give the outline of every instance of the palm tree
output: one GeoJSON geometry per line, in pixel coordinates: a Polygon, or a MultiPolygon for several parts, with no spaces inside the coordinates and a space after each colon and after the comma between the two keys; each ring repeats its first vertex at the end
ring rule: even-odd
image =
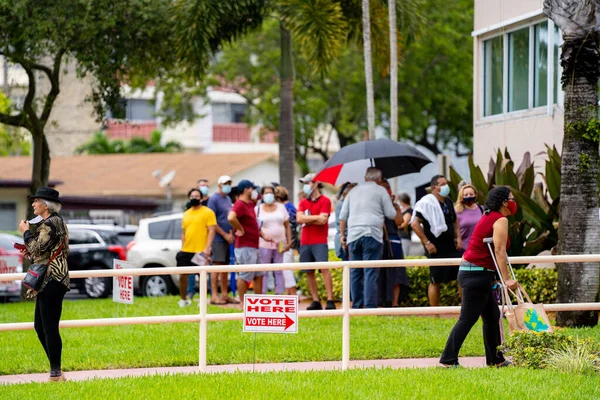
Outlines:
{"type": "Polygon", "coordinates": [[[364,61],[366,86],[367,108],[367,115],[369,139],[375,139],[375,112],[374,99],[373,76],[371,45],[371,32],[370,9],[370,4],[369,0],[362,0],[362,8],[363,16],[362,20],[363,26],[363,43],[364,61]]]}
{"type": "MultiPolygon", "coordinates": [[[[562,48],[561,65],[563,69],[562,86],[564,93],[564,136],[563,140],[560,194],[559,247],[560,254],[598,254],[600,250],[600,227],[598,221],[598,174],[600,131],[600,123],[598,119],[598,102],[597,87],[600,75],[600,55],[598,47],[600,40],[597,18],[600,13],[600,0],[544,0],[544,13],[562,30],[564,43],[562,48]]],[[[562,303],[587,302],[597,302],[600,273],[597,263],[567,263],[559,265],[557,302],[562,303]]],[[[598,313],[586,311],[572,312],[558,312],[557,324],[561,326],[593,326],[598,324],[598,313]]]]}

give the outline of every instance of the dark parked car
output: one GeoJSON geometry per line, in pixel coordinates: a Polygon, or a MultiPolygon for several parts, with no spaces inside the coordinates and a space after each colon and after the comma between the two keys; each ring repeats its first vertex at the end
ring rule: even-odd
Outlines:
{"type": "MultiPolygon", "coordinates": [[[[70,254],[68,258],[69,271],[75,271],[101,269],[113,269],[113,259],[117,259],[126,260],[125,248],[121,240],[117,231],[111,227],[84,227],[81,225],[68,225],[70,254]]],[[[109,296],[112,291],[112,277],[107,277],[103,278],[93,278],[71,279],[71,287],[85,293],[89,298],[104,298],[109,296]]]]}

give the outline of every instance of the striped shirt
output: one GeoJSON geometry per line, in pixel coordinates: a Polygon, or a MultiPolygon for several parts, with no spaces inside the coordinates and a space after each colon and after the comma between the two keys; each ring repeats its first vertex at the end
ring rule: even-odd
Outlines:
{"type": "MultiPolygon", "coordinates": [[[[69,254],[68,235],[68,230],[66,225],[60,216],[53,212],[48,218],[39,223],[34,234],[27,230],[24,234],[24,241],[28,252],[32,258],[32,263],[37,264],[47,264],[55,253],[58,253],[49,265],[42,285],[40,291],[41,292],[50,280],[55,280],[64,285],[69,291],[70,281],[68,270],[67,258],[69,254]],[[62,249],[58,252],[62,243],[62,249]]],[[[39,293],[29,289],[27,292],[27,298],[33,298],[39,293]]]]}

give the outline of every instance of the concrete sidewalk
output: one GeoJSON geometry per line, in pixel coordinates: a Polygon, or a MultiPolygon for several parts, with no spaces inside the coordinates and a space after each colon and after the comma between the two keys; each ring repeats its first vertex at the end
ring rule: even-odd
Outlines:
{"type": "MultiPolygon", "coordinates": [[[[251,364],[217,365],[207,366],[207,373],[239,372],[294,371],[303,371],[318,370],[325,371],[341,369],[341,361],[327,361],[325,362],[307,362],[251,364]]],[[[76,371],[64,373],[68,381],[82,381],[99,378],[99,379],[171,374],[191,374],[198,373],[198,366],[189,366],[185,367],[165,367],[105,370],[76,371]]],[[[400,369],[405,368],[420,368],[437,367],[439,358],[417,358],[412,359],[366,360],[356,360],[350,361],[350,368],[379,368],[388,367],[400,369]]],[[[39,374],[25,374],[0,376],[0,385],[7,384],[14,384],[34,382],[48,382],[49,373],[41,373],[39,374]]],[[[460,363],[463,367],[474,368],[485,366],[485,357],[465,357],[460,359],[460,363]]]]}

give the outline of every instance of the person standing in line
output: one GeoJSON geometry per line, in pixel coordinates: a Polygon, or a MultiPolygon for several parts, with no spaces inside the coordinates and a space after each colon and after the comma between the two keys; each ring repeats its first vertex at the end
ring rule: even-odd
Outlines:
{"type": "MultiPolygon", "coordinates": [[[[270,242],[262,238],[259,241],[259,254],[261,264],[279,264],[283,262],[284,253],[288,251],[291,247],[291,232],[288,212],[283,204],[276,202],[274,190],[273,186],[263,186],[261,191],[263,202],[256,207],[257,218],[261,232],[265,237],[271,238],[270,242]]],[[[275,283],[275,293],[281,295],[285,292],[283,271],[273,271],[275,283]]],[[[268,272],[264,272],[263,279],[263,287],[262,292],[267,294],[268,272]]]]}
{"type": "Polygon", "coordinates": [[[405,257],[410,255],[411,251],[410,250],[412,242],[411,238],[412,230],[410,223],[412,218],[413,212],[411,205],[411,201],[410,196],[406,193],[401,193],[398,197],[399,202],[401,211],[402,211],[403,221],[399,228],[399,233],[402,243],[403,254],[405,257]]]}
{"type": "Polygon", "coordinates": [[[50,372],[49,381],[57,382],[66,380],[61,368],[62,342],[59,327],[65,293],[70,290],[70,281],[67,260],[69,253],[68,229],[62,218],[58,214],[62,206],[62,202],[59,198],[59,192],[49,187],[40,187],[31,198],[34,214],[44,219],[38,224],[35,234],[31,232],[29,221],[22,220],[19,226],[19,230],[23,235],[25,248],[21,250],[23,256],[29,258],[33,264],[48,264],[40,291],[27,290],[26,297],[36,299],[34,318],[34,329],[50,363],[50,372]]]}
{"type": "MultiPolygon", "coordinates": [[[[299,248],[298,231],[297,221],[296,217],[297,213],[296,207],[289,201],[289,193],[285,187],[279,185],[275,187],[275,197],[278,202],[284,205],[288,213],[291,233],[291,248],[287,251],[283,253],[283,263],[289,264],[294,262],[294,251],[299,248]]],[[[296,295],[297,291],[297,285],[294,273],[292,270],[283,270],[283,276],[284,280],[285,294],[290,295],[296,295]]]]}
{"type": "MultiPolygon", "coordinates": [[[[201,193],[199,189],[193,188],[188,192],[191,208],[185,211],[182,218],[182,234],[181,238],[182,246],[181,251],[176,256],[177,266],[193,266],[192,259],[196,253],[203,252],[207,259],[210,259],[212,252],[212,246],[215,236],[216,218],[215,214],[210,208],[206,207],[201,204],[201,193]]],[[[180,294],[179,307],[185,307],[191,305],[191,299],[187,298],[188,280],[188,274],[180,274],[179,286],[180,294]]]]}
{"type": "Polygon", "coordinates": [[[201,198],[201,203],[203,206],[207,206],[209,198],[209,189],[210,187],[208,179],[202,178],[197,181],[197,187],[200,191],[202,197],[201,198]]]}
{"type": "MultiPolygon", "coordinates": [[[[229,265],[231,256],[230,251],[230,244],[235,243],[235,238],[232,227],[228,220],[228,216],[232,206],[232,202],[229,196],[232,190],[232,180],[230,176],[225,175],[218,178],[217,182],[218,186],[217,191],[208,199],[208,207],[213,210],[216,216],[217,224],[215,227],[216,234],[212,247],[212,259],[214,265],[229,265]]],[[[228,295],[229,285],[227,272],[213,272],[210,274],[211,284],[211,304],[239,304],[239,302],[228,295]],[[220,279],[221,297],[218,296],[218,285],[220,279]]]]}
{"type": "MultiPolygon", "coordinates": [[[[335,209],[335,216],[336,232],[334,241],[336,256],[343,261],[349,261],[348,251],[342,245],[340,239],[342,235],[340,230],[340,215],[342,208],[344,200],[348,194],[356,184],[347,182],[341,186],[337,196],[338,200],[335,209]]],[[[347,230],[343,235],[343,236],[347,236],[347,230]]]]}
{"type": "MultiPolygon", "coordinates": [[[[429,258],[459,258],[463,247],[460,230],[453,203],[448,197],[450,191],[447,180],[444,176],[436,175],[431,179],[431,193],[425,196],[415,204],[411,226],[424,246],[429,258]]],[[[459,267],[449,266],[430,266],[430,282],[428,290],[428,295],[431,306],[439,306],[440,284],[456,280],[459,267]]]]}
{"type": "MultiPolygon", "coordinates": [[[[238,198],[228,215],[228,221],[235,230],[236,239],[235,248],[235,258],[238,265],[259,264],[259,238],[261,237],[268,242],[273,239],[261,235],[258,224],[255,209],[255,203],[258,198],[257,186],[249,180],[241,180],[237,186],[238,198]]],[[[253,290],[255,294],[262,294],[263,271],[251,271],[249,272],[242,272],[238,273],[237,287],[241,304],[244,305],[244,297],[248,289],[250,281],[253,283],[253,290]]]]}
{"type": "MultiPolygon", "coordinates": [[[[398,226],[403,221],[399,206],[393,202],[388,193],[380,184],[383,180],[382,171],[374,167],[368,167],[365,176],[365,183],[358,184],[345,198],[340,215],[340,231],[345,232],[348,226],[348,237],[342,235],[340,239],[343,246],[348,248],[351,261],[381,260],[383,253],[383,229],[385,218],[393,219],[398,226]]],[[[377,281],[379,273],[379,268],[351,268],[351,286],[352,308],[377,308],[377,281]]]]}
{"type": "Polygon", "coordinates": [[[483,323],[483,335],[486,358],[486,365],[494,367],[507,367],[512,365],[498,349],[501,343],[501,322],[499,308],[492,290],[497,278],[496,266],[484,239],[492,237],[495,256],[500,272],[507,287],[513,290],[518,289],[518,282],[512,279],[507,268],[507,250],[510,246],[509,225],[507,217],[515,215],[518,207],[513,195],[508,187],[498,186],[489,191],[484,208],[485,212],[478,222],[473,232],[469,246],[464,254],[459,268],[458,279],[460,285],[463,289],[463,293],[460,316],[449,336],[444,350],[440,360],[440,367],[450,368],[459,366],[458,354],[463,343],[471,329],[481,316],[483,323]]]}
{"type": "MultiPolygon", "coordinates": [[[[321,193],[322,184],[314,181],[315,173],[309,173],[299,181],[303,184],[303,192],[307,197],[300,202],[297,215],[297,222],[303,225],[301,236],[300,257],[300,262],[328,262],[328,219],[331,212],[331,200],[321,193]]],[[[322,310],[322,305],[319,298],[315,270],[304,270],[303,272],[307,273],[307,282],[313,300],[307,309],[310,310],[322,310]]],[[[333,299],[333,285],[331,271],[328,269],[320,269],[322,275],[327,295],[326,309],[336,309],[333,299]]]]}
{"type": "MultiPolygon", "coordinates": [[[[209,191],[209,180],[202,178],[197,181],[197,187],[201,194],[200,204],[203,206],[207,206],[209,197],[208,195],[209,191]]],[[[199,274],[188,274],[187,295],[187,299],[191,301],[195,293],[196,285],[196,277],[199,274]]],[[[191,207],[190,201],[188,201],[184,211],[191,207]]]]}
{"type": "Polygon", "coordinates": [[[483,214],[483,207],[476,202],[476,190],[472,185],[466,184],[460,187],[457,200],[454,206],[460,228],[463,249],[467,251],[471,236],[478,222],[481,218],[483,214]]]}
{"type": "MultiPolygon", "coordinates": [[[[378,284],[379,296],[383,304],[388,304],[392,307],[399,307],[400,296],[403,288],[407,290],[409,286],[409,282],[407,272],[405,267],[388,267],[380,270],[380,278],[378,284]]],[[[384,244],[384,259],[392,260],[390,259],[400,260],[404,259],[403,248],[397,223],[394,219],[386,218],[385,221],[384,244]]],[[[388,193],[392,202],[396,203],[395,197],[392,193],[388,180],[384,179],[380,184],[388,193]]],[[[403,218],[404,214],[400,208],[403,218]]]]}

